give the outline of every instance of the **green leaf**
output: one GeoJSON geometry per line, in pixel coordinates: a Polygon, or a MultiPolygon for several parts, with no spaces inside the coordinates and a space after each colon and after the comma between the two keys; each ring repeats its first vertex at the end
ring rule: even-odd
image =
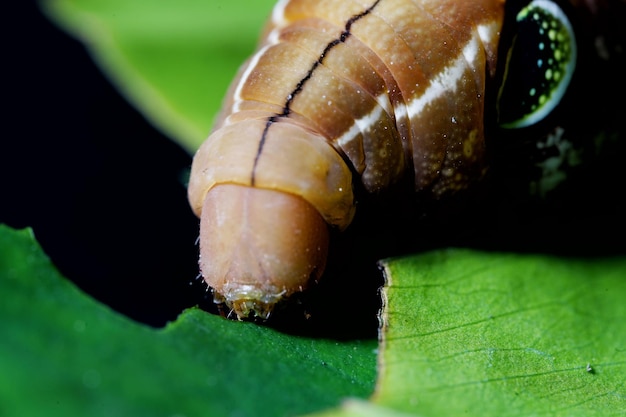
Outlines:
{"type": "MultiPolygon", "coordinates": [[[[623,415],[626,411],[626,302],[626,259],[569,259],[449,250],[384,262],[388,281],[377,393],[369,401],[348,400],[343,407],[316,414],[351,416],[539,415],[552,416],[623,415]]],[[[341,398],[368,395],[373,375],[373,343],[337,344],[333,342],[294,338],[249,324],[231,323],[192,309],[162,332],[139,326],[109,311],[58,278],[49,278],[50,265],[38,255],[31,259],[44,264],[2,281],[3,298],[0,355],[0,412],[23,415],[40,414],[45,405],[46,414],[154,414],[219,415],[240,411],[244,414],[271,415],[305,413],[336,404],[341,398]]],[[[88,45],[96,60],[125,94],[150,120],[192,151],[205,139],[226,89],[238,66],[252,52],[258,33],[275,0],[183,0],[179,2],[128,0],[57,0],[44,4],[52,17],[88,45]]],[[[25,259],[34,243],[28,240],[30,247],[0,271],[15,271],[31,262],[25,259]]],[[[0,257],[20,245],[10,245],[0,257]]]]}
{"type": "Polygon", "coordinates": [[[383,316],[385,323],[376,392],[370,404],[351,401],[339,410],[318,414],[322,416],[414,415],[421,416],[593,416],[625,415],[626,411],[626,258],[594,259],[557,259],[546,256],[483,253],[466,250],[444,250],[383,263],[388,282],[384,290],[386,305],[383,316]]]}
{"type": "Polygon", "coordinates": [[[275,416],[305,413],[336,405],[345,397],[365,397],[372,392],[375,373],[375,341],[338,342],[289,336],[255,324],[229,321],[196,309],[188,310],[164,329],[155,329],[135,323],[93,300],[61,277],[37,244],[29,230],[15,231],[0,224],[0,294],[0,415],[7,416],[174,416],[200,416],[223,415],[275,416]]]}
{"type": "Polygon", "coordinates": [[[270,14],[275,0],[191,0],[169,1],[137,0],[53,0],[40,3],[53,19],[88,46],[90,51],[102,69],[135,106],[156,126],[193,152],[206,138],[226,91],[238,68],[253,51],[265,21],[270,14]]]}

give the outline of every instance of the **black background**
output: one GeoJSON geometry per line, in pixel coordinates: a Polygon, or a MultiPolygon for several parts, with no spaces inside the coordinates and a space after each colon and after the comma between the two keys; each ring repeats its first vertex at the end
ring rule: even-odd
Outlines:
{"type": "Polygon", "coordinates": [[[137,320],[155,325],[174,319],[183,308],[202,302],[205,290],[194,279],[197,274],[197,250],[194,244],[197,234],[197,220],[189,210],[182,178],[192,158],[179,147],[155,129],[119,95],[94,64],[83,46],[50,23],[33,1],[9,2],[3,15],[5,34],[3,68],[4,94],[2,156],[2,198],[0,220],[14,227],[32,226],[43,247],[65,276],[105,303],[137,320]]]}

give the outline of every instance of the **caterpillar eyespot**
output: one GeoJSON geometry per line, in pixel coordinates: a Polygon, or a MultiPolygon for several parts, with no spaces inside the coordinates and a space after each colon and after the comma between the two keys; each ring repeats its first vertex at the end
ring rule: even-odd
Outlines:
{"type": "MultiPolygon", "coordinates": [[[[381,192],[405,176],[412,175],[416,191],[431,193],[434,199],[470,187],[483,177],[487,169],[485,141],[486,85],[497,77],[501,31],[505,21],[505,0],[353,0],[280,0],[274,9],[265,36],[256,53],[244,65],[233,82],[212,133],[195,155],[189,185],[189,200],[194,211],[200,218],[200,267],[205,280],[214,292],[216,302],[224,303],[241,319],[256,317],[266,319],[278,302],[308,288],[321,278],[325,266],[330,227],[345,229],[351,222],[355,212],[354,184],[371,193],[381,192]]],[[[531,21],[535,28],[555,21],[559,36],[574,37],[554,2],[546,0],[533,0],[517,10],[520,31],[531,21]]],[[[502,116],[508,113],[511,89],[505,78],[497,103],[502,116]]],[[[557,59],[556,67],[566,69],[562,79],[569,77],[576,52],[571,41],[565,62],[557,59]]],[[[530,117],[526,108],[505,121],[515,124],[533,123],[542,115],[530,117]]],[[[567,80],[557,85],[554,99],[558,102],[567,80]]],[[[510,57],[507,71],[512,74],[515,59],[510,57]]],[[[551,51],[554,56],[562,47],[556,45],[551,51]]],[[[551,107],[542,106],[544,117],[551,107]]]]}
{"type": "Polygon", "coordinates": [[[548,0],[535,0],[520,10],[516,17],[516,23],[519,27],[507,57],[505,78],[499,91],[498,102],[498,113],[500,125],[507,128],[525,127],[537,123],[552,111],[561,100],[569,85],[575,68],[577,56],[577,47],[573,29],[566,15],[558,5],[548,0]]]}

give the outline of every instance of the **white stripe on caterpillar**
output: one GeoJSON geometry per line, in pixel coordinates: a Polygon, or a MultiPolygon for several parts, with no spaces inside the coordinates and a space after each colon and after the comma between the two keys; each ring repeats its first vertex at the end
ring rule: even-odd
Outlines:
{"type": "Polygon", "coordinates": [[[243,100],[241,92],[243,88],[248,80],[250,75],[255,68],[259,60],[265,53],[274,43],[270,43],[259,50],[249,61],[246,68],[242,74],[240,79],[234,92],[233,97],[234,101],[231,109],[231,113],[236,113],[240,111],[240,105],[243,100]]]}
{"type": "Polygon", "coordinates": [[[422,95],[417,97],[410,101],[407,107],[407,113],[411,119],[419,117],[422,110],[435,100],[445,94],[456,91],[458,83],[468,65],[471,65],[475,59],[478,48],[478,43],[475,37],[472,37],[460,54],[453,62],[434,77],[429,86],[422,95]]]}
{"type": "Polygon", "coordinates": [[[278,30],[284,27],[289,23],[285,16],[285,9],[290,0],[279,0],[275,6],[272,12],[271,19],[272,23],[278,30]]]}
{"type": "MultiPolygon", "coordinates": [[[[369,130],[380,118],[384,110],[382,106],[378,103],[370,113],[363,117],[354,121],[354,123],[347,131],[334,141],[340,148],[347,146],[351,141],[356,139],[358,135],[369,130]]],[[[376,102],[380,103],[383,99],[382,97],[376,102]]],[[[386,95],[384,97],[388,99],[386,95]]]]}
{"type": "Polygon", "coordinates": [[[477,0],[462,2],[455,0],[365,0],[345,2],[341,0],[280,0],[274,9],[264,39],[230,88],[231,94],[213,132],[194,157],[188,193],[194,212],[201,217],[201,269],[207,283],[215,290],[215,302],[224,302],[241,318],[256,317],[267,318],[276,303],[320,279],[325,265],[329,225],[341,229],[349,226],[355,211],[353,183],[358,180],[367,192],[381,192],[413,170],[416,189],[429,191],[435,197],[467,187],[484,174],[483,97],[486,73],[494,70],[503,11],[503,0],[477,0]]]}

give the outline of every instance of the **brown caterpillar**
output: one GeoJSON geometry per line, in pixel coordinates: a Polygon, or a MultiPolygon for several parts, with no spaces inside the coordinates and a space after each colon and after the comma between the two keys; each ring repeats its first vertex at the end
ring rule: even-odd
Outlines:
{"type": "MultiPolygon", "coordinates": [[[[430,192],[435,198],[464,189],[479,181],[487,169],[485,142],[485,84],[496,76],[501,33],[505,18],[505,0],[280,0],[274,10],[259,49],[242,68],[232,84],[213,131],[194,157],[189,187],[189,199],[194,212],[201,218],[200,267],[205,280],[213,290],[216,302],[224,302],[240,318],[268,318],[275,304],[296,292],[303,291],[323,275],[329,242],[329,226],[345,230],[355,214],[354,180],[368,192],[379,193],[412,171],[416,190],[430,192]]],[[[548,0],[535,0],[518,6],[512,21],[552,31],[541,35],[547,39],[556,34],[558,42],[547,46],[552,71],[561,79],[551,83],[543,69],[535,93],[529,93],[523,109],[515,116],[503,111],[502,123],[515,127],[530,124],[537,111],[548,112],[569,82],[576,53],[571,27],[558,5],[548,0]]],[[[506,88],[498,96],[508,100],[506,88]]]]}

